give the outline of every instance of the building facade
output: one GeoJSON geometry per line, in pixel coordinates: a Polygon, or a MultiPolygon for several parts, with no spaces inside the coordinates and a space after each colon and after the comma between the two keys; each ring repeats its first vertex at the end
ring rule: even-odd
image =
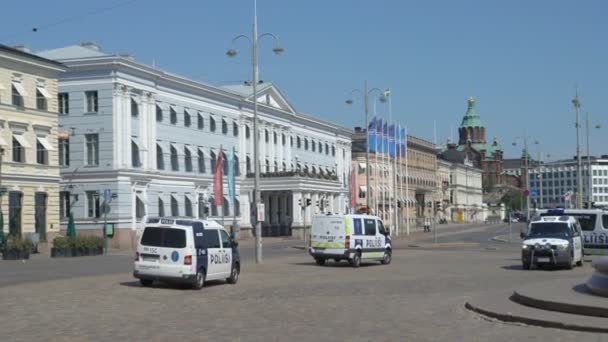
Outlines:
{"type": "Polygon", "coordinates": [[[356,127],[353,137],[353,172],[356,172],[355,181],[356,211],[366,211],[367,196],[371,196],[371,205],[370,212],[381,217],[386,225],[394,229],[398,226],[401,233],[405,232],[409,220],[409,227],[420,226],[425,217],[434,217],[434,204],[437,194],[437,180],[436,176],[437,164],[435,145],[431,142],[409,135],[407,137],[407,157],[394,159],[385,154],[370,152],[370,185],[368,190],[366,183],[366,172],[367,166],[365,160],[366,137],[367,131],[356,127]]]}
{"type": "Polygon", "coordinates": [[[59,230],[59,192],[60,174],[58,165],[57,140],[58,117],[57,112],[57,78],[65,69],[61,64],[28,53],[26,49],[15,49],[0,45],[0,206],[4,220],[3,232],[11,236],[25,238],[35,232],[42,243],[51,239],[59,230]]]}
{"type": "MultiPolygon", "coordinates": [[[[577,161],[574,157],[573,159],[554,161],[541,164],[533,168],[529,169],[529,181],[531,208],[539,208],[574,207],[576,204],[576,194],[578,193],[577,176],[577,161]]],[[[604,155],[600,157],[583,158],[582,181],[583,179],[582,192],[582,202],[587,206],[603,207],[608,206],[608,156],[604,155]]]]}
{"type": "MultiPolygon", "coordinates": [[[[252,87],[248,84],[219,87],[195,81],[138,63],[132,57],[107,54],[94,44],[83,44],[39,53],[45,57],[63,62],[69,68],[59,82],[60,124],[69,152],[62,161],[62,218],[65,225],[68,211],[73,210],[78,230],[102,233],[104,190],[118,195],[110,204],[106,219],[114,227],[115,235],[112,241],[115,246],[131,245],[135,230],[146,216],[174,216],[209,217],[230,226],[236,223],[241,229],[241,237],[251,237],[253,186],[253,105],[252,87]],[[228,197],[227,181],[225,175],[223,206],[213,206],[213,178],[218,155],[222,152],[224,175],[228,167],[227,160],[234,149],[236,197],[234,204],[228,197]]],[[[306,215],[322,211],[344,212],[347,205],[351,142],[349,130],[320,119],[297,112],[274,84],[260,84],[258,96],[258,126],[260,149],[261,190],[265,211],[263,235],[298,235],[302,233],[304,210],[298,205],[301,199],[323,200],[324,207],[307,208],[306,215]]]]}

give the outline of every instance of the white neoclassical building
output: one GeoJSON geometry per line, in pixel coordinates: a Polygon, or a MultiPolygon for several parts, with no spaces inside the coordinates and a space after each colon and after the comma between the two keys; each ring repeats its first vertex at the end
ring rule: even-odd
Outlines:
{"type": "MultiPolygon", "coordinates": [[[[94,44],[87,43],[38,53],[44,57],[62,62],[69,70],[59,79],[59,122],[63,140],[59,145],[62,163],[61,202],[63,225],[69,210],[73,211],[78,229],[101,233],[104,190],[108,189],[118,196],[109,205],[108,221],[114,228],[113,244],[118,247],[132,244],[133,231],[146,216],[209,216],[230,226],[235,219],[241,229],[241,237],[250,236],[253,180],[253,105],[252,88],[248,83],[219,87],[195,81],[139,63],[130,56],[107,54],[94,44]],[[213,175],[216,157],[222,150],[227,158],[233,147],[236,151],[236,200],[234,204],[228,199],[227,181],[224,175],[224,206],[215,208],[211,203],[213,175]]],[[[348,184],[351,155],[351,131],[325,120],[296,111],[273,83],[259,85],[259,116],[261,187],[265,210],[264,235],[300,235],[305,212],[309,223],[312,213],[321,211],[344,212],[348,203],[348,184]],[[304,211],[299,205],[300,200],[309,198],[313,204],[304,211]]]]}

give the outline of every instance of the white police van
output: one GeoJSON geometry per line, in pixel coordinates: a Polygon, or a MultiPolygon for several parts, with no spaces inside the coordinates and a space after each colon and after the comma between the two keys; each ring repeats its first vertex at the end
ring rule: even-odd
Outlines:
{"type": "Polygon", "coordinates": [[[335,261],[346,260],[354,267],[359,267],[362,262],[373,261],[379,261],[383,264],[390,264],[392,256],[392,244],[389,232],[385,230],[382,222],[377,216],[363,215],[318,215],[313,217],[311,230],[309,252],[318,265],[324,265],[326,261],[331,259],[335,261]]]}
{"type": "Polygon", "coordinates": [[[196,289],[201,289],[206,281],[226,279],[229,283],[233,284],[237,282],[240,272],[240,258],[236,241],[233,241],[223,227],[214,221],[185,218],[149,218],[139,239],[135,256],[133,276],[138,278],[143,286],[150,286],[155,281],[160,281],[190,284],[196,289]]]}
{"type": "Polygon", "coordinates": [[[541,217],[546,216],[558,216],[565,215],[575,217],[580,224],[583,234],[583,245],[585,254],[599,254],[608,255],[608,211],[601,209],[551,209],[547,210],[541,210],[537,212],[541,217]]]}
{"type": "Polygon", "coordinates": [[[582,233],[580,225],[576,218],[572,216],[544,216],[542,217],[534,218],[529,225],[528,230],[524,237],[521,256],[522,260],[522,265],[524,269],[530,269],[532,265],[543,265],[564,266],[570,270],[574,265],[583,266],[583,252],[582,233]]]}

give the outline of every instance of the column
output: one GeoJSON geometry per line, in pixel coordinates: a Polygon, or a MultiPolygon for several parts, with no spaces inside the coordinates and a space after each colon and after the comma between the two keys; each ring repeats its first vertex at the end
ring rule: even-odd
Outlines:
{"type": "Polygon", "coordinates": [[[122,144],[123,130],[123,122],[124,122],[122,106],[123,99],[122,94],[122,90],[123,86],[119,83],[114,84],[113,97],[113,157],[114,169],[122,168],[122,162],[123,158],[122,156],[124,149],[122,144]]]}
{"type": "Polygon", "coordinates": [[[302,212],[302,208],[300,206],[300,200],[303,204],[304,200],[303,193],[299,192],[293,192],[292,195],[292,205],[291,209],[292,213],[292,226],[302,226],[303,222],[302,212]]]}
{"type": "Polygon", "coordinates": [[[122,104],[122,122],[123,126],[122,137],[122,147],[123,151],[122,166],[124,168],[131,168],[131,148],[132,124],[132,120],[130,112],[130,94],[131,88],[124,86],[122,96],[123,99],[122,104]]]}
{"type": "Polygon", "coordinates": [[[148,138],[148,127],[149,115],[148,111],[150,106],[148,95],[150,93],[143,92],[140,98],[140,108],[139,123],[140,125],[139,130],[140,152],[141,164],[143,169],[149,169],[148,159],[150,148],[148,138]]]}

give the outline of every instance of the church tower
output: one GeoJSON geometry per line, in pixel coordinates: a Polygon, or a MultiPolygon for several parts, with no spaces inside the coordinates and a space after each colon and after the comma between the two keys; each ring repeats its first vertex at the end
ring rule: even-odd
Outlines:
{"type": "Polygon", "coordinates": [[[468,108],[466,113],[459,128],[459,145],[467,145],[469,142],[473,144],[486,144],[486,135],[485,128],[482,124],[479,116],[474,109],[475,101],[473,97],[468,98],[468,108]]]}

